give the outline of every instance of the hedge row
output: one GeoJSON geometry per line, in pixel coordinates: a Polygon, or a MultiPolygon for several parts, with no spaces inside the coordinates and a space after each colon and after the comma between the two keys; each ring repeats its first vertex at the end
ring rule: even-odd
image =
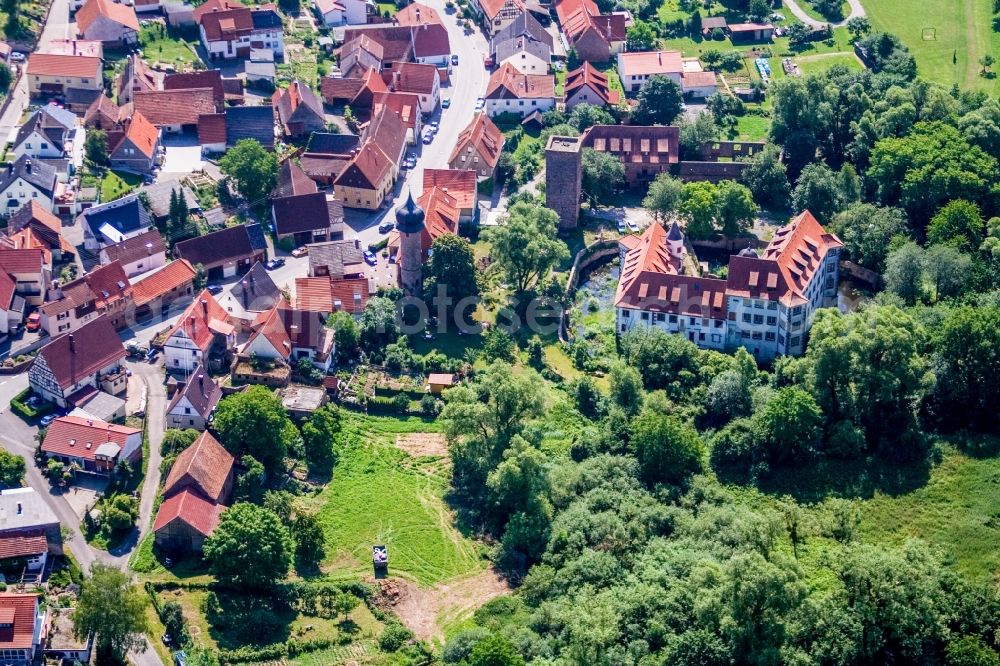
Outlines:
{"type": "Polygon", "coordinates": [[[49,413],[53,410],[53,405],[47,401],[43,401],[40,407],[36,409],[29,406],[26,401],[32,394],[32,389],[29,387],[10,400],[12,410],[24,419],[33,421],[49,413]]]}

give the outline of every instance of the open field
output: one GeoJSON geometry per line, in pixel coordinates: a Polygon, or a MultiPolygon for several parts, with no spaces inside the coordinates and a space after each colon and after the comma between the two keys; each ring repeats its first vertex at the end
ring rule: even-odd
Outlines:
{"type": "Polygon", "coordinates": [[[168,35],[165,27],[159,22],[143,28],[140,34],[140,44],[145,57],[149,62],[172,66],[180,71],[200,60],[190,46],[181,38],[168,35]]]}
{"type": "Polygon", "coordinates": [[[485,568],[481,545],[464,536],[455,528],[452,513],[443,500],[450,479],[447,458],[432,456],[414,458],[396,448],[396,434],[435,431],[436,425],[414,418],[404,420],[386,417],[367,417],[351,415],[345,420],[354,440],[343,454],[330,484],[316,499],[320,519],[326,531],[328,550],[322,569],[337,577],[369,577],[372,571],[371,550],[373,544],[384,543],[390,548],[390,576],[406,578],[426,587],[454,577],[469,575],[485,568]]]}
{"type": "Polygon", "coordinates": [[[923,0],[916,5],[905,0],[862,0],[874,27],[896,34],[909,48],[916,58],[920,77],[949,86],[956,83],[963,88],[980,89],[996,93],[1000,87],[997,79],[990,80],[979,76],[979,59],[988,53],[1000,57],[1000,35],[992,31],[992,0],[923,0]]]}

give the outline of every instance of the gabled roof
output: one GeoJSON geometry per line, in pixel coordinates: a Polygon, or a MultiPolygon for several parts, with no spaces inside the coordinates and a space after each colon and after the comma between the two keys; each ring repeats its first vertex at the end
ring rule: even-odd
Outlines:
{"type": "MultiPolygon", "coordinates": [[[[164,497],[169,497],[184,488],[196,491],[205,498],[214,502],[222,502],[224,489],[235,462],[235,457],[228,451],[208,432],[203,432],[195,441],[178,455],[165,481],[162,493],[164,497]]],[[[221,396],[221,391],[199,365],[198,369],[182,391],[178,391],[178,395],[186,395],[193,406],[203,417],[207,417],[221,396]]],[[[175,399],[170,405],[177,404],[175,399]]]]}
{"type": "Polygon", "coordinates": [[[423,25],[434,24],[443,25],[443,21],[437,11],[433,8],[427,5],[417,2],[413,2],[397,12],[394,16],[396,23],[405,26],[422,27],[423,25]]]}
{"type": "Polygon", "coordinates": [[[255,322],[254,329],[243,349],[246,349],[260,337],[265,338],[269,344],[282,359],[288,360],[291,355],[292,349],[291,340],[285,328],[284,323],[275,307],[260,314],[255,322]]]}
{"type": "Polygon", "coordinates": [[[163,90],[174,90],[208,88],[213,88],[213,98],[217,105],[222,105],[225,101],[225,91],[221,72],[218,68],[198,71],[170,74],[166,75],[163,81],[163,90]]]}
{"type": "Polygon", "coordinates": [[[375,189],[391,171],[393,165],[401,153],[405,144],[407,128],[396,114],[387,108],[383,108],[370,123],[365,133],[364,142],[345,169],[338,175],[336,185],[368,189],[375,189]]]}
{"type": "Polygon", "coordinates": [[[118,199],[88,209],[80,214],[85,223],[89,225],[95,235],[102,233],[101,228],[107,226],[116,230],[120,234],[125,235],[150,228],[153,222],[137,194],[130,194],[118,199]]]}
{"type": "Polygon", "coordinates": [[[157,298],[186,283],[193,282],[196,272],[192,265],[186,259],[179,259],[168,263],[164,266],[146,275],[140,280],[133,283],[133,299],[136,306],[144,305],[157,298]]]}
{"type": "Polygon", "coordinates": [[[199,115],[197,128],[198,134],[198,141],[200,145],[222,144],[226,144],[227,132],[227,117],[225,113],[218,113],[214,114],[205,114],[199,115]]]}
{"type": "Polygon", "coordinates": [[[275,308],[281,318],[292,345],[293,349],[310,349],[319,357],[332,351],[334,344],[334,331],[325,326],[326,317],[324,313],[294,309],[286,300],[282,299],[275,308]]]}
{"type": "Polygon", "coordinates": [[[276,197],[285,197],[297,195],[314,193],[318,191],[316,183],[310,179],[298,164],[292,158],[287,158],[279,164],[279,171],[277,179],[278,184],[273,194],[276,197]]]}
{"type": "Polygon", "coordinates": [[[33,248],[0,248],[0,267],[6,272],[12,274],[40,274],[44,269],[44,254],[41,249],[33,248]]]}
{"type": "MultiPolygon", "coordinates": [[[[505,5],[507,0],[478,0],[481,7],[487,19],[491,21],[498,15],[505,5]]],[[[525,10],[525,5],[523,0],[513,0],[514,6],[523,13],[525,10]]]]}
{"type": "Polygon", "coordinates": [[[34,111],[21,126],[13,142],[14,147],[20,146],[32,133],[37,133],[48,139],[58,148],[63,149],[67,132],[75,127],[77,120],[75,114],[51,103],[34,111]]]}
{"type": "Polygon", "coordinates": [[[123,449],[128,439],[136,435],[141,435],[141,430],[121,425],[117,425],[98,420],[72,416],[65,416],[56,419],[48,426],[45,438],[41,447],[43,452],[53,455],[72,457],[94,460],[101,446],[107,443],[115,444],[119,450],[123,449]]]}
{"type": "Polygon", "coordinates": [[[193,265],[202,264],[207,267],[227,261],[234,261],[252,256],[258,252],[251,242],[250,233],[246,225],[236,225],[197,237],[178,242],[174,248],[175,256],[185,258],[193,265]]]}
{"type": "Polygon", "coordinates": [[[410,60],[413,48],[412,39],[412,28],[408,26],[396,26],[381,24],[367,27],[350,27],[345,30],[344,41],[345,46],[357,38],[364,36],[369,38],[380,46],[382,50],[382,61],[399,61],[404,62],[410,60]]]}
{"type": "Polygon", "coordinates": [[[48,42],[46,49],[46,53],[57,55],[80,55],[102,59],[104,52],[102,41],[97,40],[73,39],[53,39],[48,42]]]}
{"type": "Polygon", "coordinates": [[[99,17],[103,17],[134,31],[139,32],[140,26],[135,11],[132,6],[118,3],[108,0],[89,0],[77,11],[75,16],[79,32],[85,34],[89,28],[99,17]]]}
{"type": "Polygon", "coordinates": [[[451,53],[450,38],[447,30],[441,23],[432,23],[413,28],[413,49],[415,58],[425,58],[439,56],[445,56],[451,53]]]}
{"type": "Polygon", "coordinates": [[[168,341],[176,335],[182,335],[188,338],[203,352],[207,352],[213,341],[215,333],[226,335],[232,334],[234,330],[229,314],[216,300],[208,290],[203,290],[188,307],[166,337],[168,341]]]}
{"type": "Polygon", "coordinates": [[[0,596],[0,615],[3,619],[0,629],[0,649],[22,650],[32,648],[34,644],[34,632],[38,603],[38,595],[8,592],[2,592],[0,596]]]}
{"type": "Polygon", "coordinates": [[[420,116],[420,102],[418,94],[403,92],[376,93],[373,110],[376,114],[385,108],[395,113],[408,129],[415,130],[417,121],[420,116]]]}
{"type": "Polygon", "coordinates": [[[133,95],[133,107],[135,111],[141,113],[154,125],[160,126],[169,125],[197,125],[199,115],[216,113],[214,90],[210,87],[193,89],[136,91],[133,95]]]}
{"type": "Polygon", "coordinates": [[[281,297],[281,291],[272,279],[264,266],[260,262],[256,262],[229,290],[223,299],[221,304],[229,309],[230,298],[245,312],[261,312],[273,307],[281,297]]]}
{"type": "Polygon", "coordinates": [[[243,3],[238,0],[208,0],[193,10],[193,19],[199,23],[204,15],[210,13],[235,9],[245,7],[243,3]]]}
{"type": "Polygon", "coordinates": [[[265,4],[251,9],[251,16],[254,30],[279,30],[283,28],[283,24],[280,16],[274,4],[265,4]]]}
{"type": "Polygon", "coordinates": [[[292,81],[286,89],[277,89],[272,96],[272,104],[275,109],[280,122],[286,126],[294,120],[303,118],[303,114],[310,114],[324,123],[325,119],[322,103],[309,86],[296,79],[292,81]]]}
{"type": "MultiPolygon", "coordinates": [[[[512,22],[496,33],[493,38],[494,45],[521,35],[527,35],[537,41],[545,43],[551,50],[554,45],[552,36],[534,16],[530,11],[520,11],[512,22]]],[[[495,47],[491,47],[491,51],[495,51],[495,47]]]]}
{"type": "Polygon", "coordinates": [[[10,306],[14,298],[16,289],[16,284],[13,278],[5,272],[0,272],[0,308],[7,310],[10,306]]]}
{"type": "Polygon", "coordinates": [[[398,92],[407,92],[426,95],[432,94],[435,82],[439,77],[437,67],[431,64],[427,64],[404,62],[391,62],[383,72],[383,79],[392,90],[398,92]]]}
{"type": "Polygon", "coordinates": [[[682,59],[682,54],[678,51],[655,51],[651,52],[619,53],[618,60],[620,73],[624,76],[646,76],[653,75],[682,74],[684,70],[682,59]]]}
{"type": "Polygon", "coordinates": [[[357,148],[360,143],[360,138],[356,135],[348,134],[321,133],[317,132],[311,135],[305,153],[322,154],[330,154],[341,155],[350,153],[350,151],[357,148]]]}
{"type": "Polygon", "coordinates": [[[96,57],[77,55],[66,55],[43,53],[32,53],[29,58],[26,71],[29,76],[62,76],[78,78],[99,77],[102,66],[101,58],[96,57]]]}
{"type": "Polygon", "coordinates": [[[331,313],[342,309],[352,314],[361,314],[369,297],[369,286],[367,278],[338,279],[329,277],[320,277],[316,278],[297,278],[295,282],[295,295],[294,308],[297,310],[322,313],[331,313]]]}
{"type": "Polygon", "coordinates": [[[567,74],[564,89],[564,93],[567,100],[571,98],[577,91],[587,87],[594,91],[606,105],[617,105],[620,100],[619,92],[610,90],[607,76],[588,62],[584,62],[581,67],[567,74]]]}
{"type": "MultiPolygon", "coordinates": [[[[166,410],[166,414],[171,414],[182,399],[186,398],[194,411],[203,418],[207,419],[222,397],[222,390],[205,371],[200,364],[188,380],[183,389],[176,391],[166,410]]],[[[180,454],[172,467],[163,492],[165,496],[174,490],[174,486],[185,476],[191,477],[203,488],[213,489],[214,469],[219,460],[216,456],[195,454],[196,460],[191,460],[188,453],[198,445],[204,435],[180,454]]],[[[216,499],[206,491],[202,491],[211,499],[216,499]]],[[[231,455],[226,452],[231,460],[231,455]]],[[[221,483],[218,490],[222,489],[221,483]]]]}
{"type": "Polygon", "coordinates": [[[102,92],[88,108],[83,117],[85,126],[90,127],[96,127],[106,131],[117,125],[120,121],[122,117],[122,109],[102,92]]]}
{"type": "Polygon", "coordinates": [[[122,265],[126,265],[156,254],[165,253],[167,248],[164,240],[157,229],[154,228],[125,240],[119,243],[105,247],[101,251],[102,255],[106,256],[109,263],[116,262],[122,265]]]}
{"type": "Polygon", "coordinates": [[[311,231],[325,231],[343,222],[343,211],[342,202],[335,200],[328,201],[326,193],[320,192],[272,198],[272,209],[277,235],[286,235],[311,231]]]}
{"type": "Polygon", "coordinates": [[[121,265],[117,260],[110,263],[95,266],[92,270],[80,277],[62,286],[63,299],[46,303],[39,309],[46,315],[53,316],[71,309],[88,306],[99,309],[104,308],[131,297],[132,287],[121,265]]]}
{"type": "Polygon", "coordinates": [[[449,159],[449,163],[453,162],[470,148],[476,152],[491,168],[496,166],[503,148],[504,140],[501,132],[485,113],[479,111],[472,121],[459,135],[454,148],[449,159]]]}
{"type": "Polygon", "coordinates": [[[551,46],[526,35],[519,35],[503,41],[494,41],[494,50],[496,61],[502,63],[511,58],[518,58],[527,53],[547,63],[550,59],[552,54],[551,46]]]}
{"type": "Polygon", "coordinates": [[[269,149],[273,148],[275,139],[274,109],[270,106],[235,106],[226,108],[226,143],[231,147],[243,139],[254,139],[269,149]]]}
{"type": "Polygon", "coordinates": [[[355,274],[364,272],[363,251],[360,245],[351,240],[341,240],[309,244],[309,275],[316,275],[318,270],[324,271],[331,277],[342,277],[346,274],[355,274]]]}
{"type": "Polygon", "coordinates": [[[240,8],[210,12],[202,15],[199,21],[209,42],[220,41],[230,41],[250,34],[254,27],[253,14],[248,8],[240,7],[240,8]]]}
{"type": "Polygon", "coordinates": [[[48,543],[44,533],[38,529],[26,534],[13,534],[0,536],[0,560],[18,557],[29,557],[46,553],[48,549],[48,543]]]}
{"type": "Polygon", "coordinates": [[[427,190],[434,187],[440,188],[454,198],[456,206],[460,209],[470,209],[475,207],[477,192],[477,175],[474,170],[450,169],[437,169],[425,168],[423,172],[423,189],[427,190]]]}
{"type": "Polygon", "coordinates": [[[124,123],[124,133],[119,143],[110,150],[112,157],[128,141],[145,156],[150,159],[154,157],[159,138],[159,130],[142,115],[138,110],[124,123]]]}
{"type": "Polygon", "coordinates": [[[87,30],[99,17],[103,17],[139,33],[139,19],[135,16],[135,11],[130,5],[120,4],[111,0],[88,0],[76,11],[76,24],[81,33],[86,34],[87,30]]]}
{"type": "Polygon", "coordinates": [[[485,95],[486,99],[544,99],[553,98],[555,81],[553,75],[522,74],[508,62],[504,62],[490,77],[485,95]]]}
{"type": "Polygon", "coordinates": [[[205,537],[210,536],[219,523],[224,506],[207,500],[197,493],[186,490],[182,490],[163,501],[159,508],[153,526],[153,531],[157,532],[176,521],[181,521],[205,537]]]}
{"type": "Polygon", "coordinates": [[[57,180],[57,173],[55,168],[39,160],[30,157],[23,154],[13,165],[9,165],[6,170],[0,171],[0,193],[4,192],[16,181],[20,179],[32,185],[50,197],[54,194],[57,180]]]}
{"type": "Polygon", "coordinates": [[[31,228],[53,248],[69,244],[62,240],[61,228],[62,224],[60,219],[36,200],[32,199],[13,214],[8,223],[8,231],[18,231],[27,227],[31,228]]]}

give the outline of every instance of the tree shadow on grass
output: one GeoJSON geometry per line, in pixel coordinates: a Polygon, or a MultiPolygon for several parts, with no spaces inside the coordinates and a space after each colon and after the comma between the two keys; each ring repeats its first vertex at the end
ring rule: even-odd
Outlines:
{"type": "MultiPolygon", "coordinates": [[[[829,497],[837,497],[851,499],[869,499],[877,492],[892,496],[904,495],[924,486],[929,481],[932,459],[928,457],[912,461],[903,461],[888,459],[881,456],[874,456],[853,460],[841,460],[823,459],[800,466],[773,468],[757,477],[756,485],[762,492],[777,496],[790,495],[799,502],[812,503],[819,502],[829,497]]],[[[731,475],[728,481],[740,482],[731,475]]]]}
{"type": "Polygon", "coordinates": [[[219,608],[207,609],[206,615],[210,625],[210,634],[220,648],[232,650],[247,646],[259,647],[287,641],[291,634],[290,628],[297,615],[295,611],[281,600],[273,596],[246,595],[220,591],[216,594],[219,608]]]}

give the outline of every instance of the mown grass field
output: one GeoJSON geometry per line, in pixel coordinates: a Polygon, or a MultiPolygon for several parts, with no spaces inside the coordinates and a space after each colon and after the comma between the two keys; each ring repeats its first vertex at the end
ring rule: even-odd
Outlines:
{"type": "Polygon", "coordinates": [[[140,44],[145,58],[150,62],[157,62],[172,65],[178,70],[182,70],[188,65],[192,65],[201,60],[183,38],[170,36],[162,24],[156,23],[149,26],[143,27],[140,36],[140,44]]]}
{"type": "Polygon", "coordinates": [[[117,172],[109,170],[100,182],[101,202],[106,203],[122,197],[128,194],[142,183],[142,178],[138,175],[126,172],[117,172]]]}
{"type": "Polygon", "coordinates": [[[372,575],[371,549],[374,544],[385,544],[389,547],[390,575],[406,578],[425,586],[486,568],[481,545],[456,530],[452,513],[443,500],[450,479],[447,459],[438,457],[413,458],[395,447],[395,436],[400,433],[437,431],[438,425],[415,418],[369,417],[346,414],[346,427],[351,433],[352,442],[342,454],[332,481],[315,500],[326,535],[327,552],[323,568],[335,577],[363,577],[372,575]]]}
{"type": "Polygon", "coordinates": [[[920,77],[949,86],[956,83],[962,88],[986,90],[996,94],[1000,89],[1000,81],[979,76],[979,59],[989,52],[996,57],[1000,56],[1000,35],[992,30],[992,0],[922,0],[918,4],[904,0],[862,0],[873,26],[897,35],[915,55],[920,77]]]}

